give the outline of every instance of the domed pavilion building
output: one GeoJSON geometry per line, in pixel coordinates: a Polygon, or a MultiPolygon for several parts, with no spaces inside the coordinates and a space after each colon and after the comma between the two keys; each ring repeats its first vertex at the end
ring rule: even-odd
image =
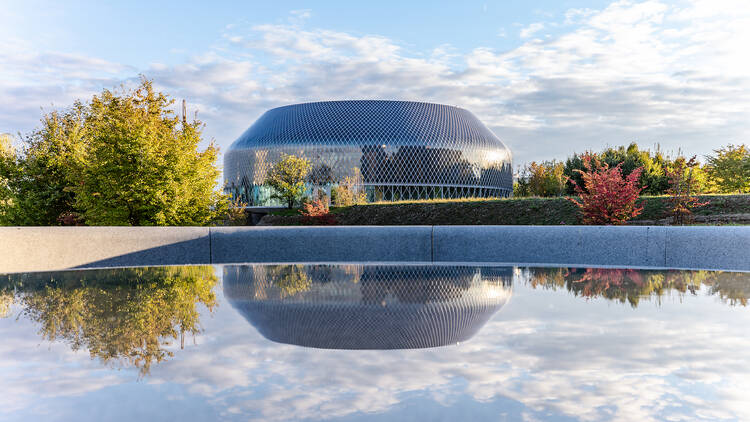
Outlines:
{"type": "Polygon", "coordinates": [[[264,182],[270,169],[286,154],[307,158],[313,164],[307,178],[308,194],[317,187],[329,191],[331,187],[343,182],[356,181],[356,186],[366,194],[368,201],[387,201],[446,198],[488,197],[506,197],[512,195],[512,152],[483,124],[468,110],[446,105],[419,102],[378,100],[350,100],[306,103],[279,107],[267,111],[233,143],[225,155],[224,171],[226,192],[250,206],[271,206],[280,204],[271,198],[272,191],[264,182]]]}

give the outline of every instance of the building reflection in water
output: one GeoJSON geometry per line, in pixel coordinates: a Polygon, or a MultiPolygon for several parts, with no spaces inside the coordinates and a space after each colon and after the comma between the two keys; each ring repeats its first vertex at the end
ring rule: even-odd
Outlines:
{"type": "Polygon", "coordinates": [[[511,297],[513,267],[344,265],[239,265],[224,267],[224,296],[265,338],[276,342],[316,348],[337,349],[408,349],[434,347],[453,344],[470,339],[511,297]]]}

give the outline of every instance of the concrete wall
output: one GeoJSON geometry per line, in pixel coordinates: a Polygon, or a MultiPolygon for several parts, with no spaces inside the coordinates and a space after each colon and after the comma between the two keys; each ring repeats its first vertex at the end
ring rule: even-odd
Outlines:
{"type": "Polygon", "coordinates": [[[665,227],[631,226],[618,227],[610,226],[436,226],[434,238],[434,258],[438,261],[512,262],[570,264],[621,265],[632,266],[665,266],[664,256],[665,248],[665,227]]]}
{"type": "Polygon", "coordinates": [[[338,262],[433,261],[527,263],[721,269],[750,271],[750,226],[716,227],[604,226],[341,226],[337,227],[229,227],[207,228],[181,227],[0,227],[0,272],[41,271],[90,267],[259,262],[338,262]]]}
{"type": "Polygon", "coordinates": [[[44,271],[74,268],[178,264],[210,264],[210,243],[209,228],[205,227],[0,227],[0,272],[44,271]]]}
{"type": "Polygon", "coordinates": [[[355,261],[431,261],[431,238],[432,228],[428,226],[352,226],[330,227],[317,226],[297,227],[262,227],[223,227],[211,228],[211,243],[212,259],[214,263],[265,262],[304,262],[327,261],[332,262],[355,261]]]}

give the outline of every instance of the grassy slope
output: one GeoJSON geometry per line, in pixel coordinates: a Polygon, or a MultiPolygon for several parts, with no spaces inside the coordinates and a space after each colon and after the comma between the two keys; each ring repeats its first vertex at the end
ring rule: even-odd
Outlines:
{"type": "MultiPolygon", "coordinates": [[[[512,198],[493,200],[426,201],[368,204],[332,209],[340,225],[540,225],[579,224],[577,207],[565,198],[512,198]]],[[[710,204],[694,211],[695,215],[750,214],[750,195],[706,195],[700,197],[702,201],[709,200],[710,204]]],[[[657,220],[663,218],[668,196],[641,197],[644,210],[637,220],[657,220]]],[[[300,224],[296,211],[280,211],[266,220],[273,225],[290,225],[300,224]]]]}

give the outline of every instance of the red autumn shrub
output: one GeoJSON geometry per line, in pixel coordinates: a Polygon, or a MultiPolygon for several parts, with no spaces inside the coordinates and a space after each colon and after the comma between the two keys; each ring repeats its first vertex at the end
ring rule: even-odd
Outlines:
{"type": "Polygon", "coordinates": [[[302,215],[302,223],[310,225],[335,225],[336,221],[335,216],[331,214],[328,205],[320,199],[316,199],[309,202],[305,202],[300,212],[302,215]]]}
{"type": "Polygon", "coordinates": [[[639,180],[643,167],[636,168],[626,177],[622,176],[621,164],[611,168],[606,163],[602,163],[595,154],[586,154],[583,158],[583,165],[585,170],[574,170],[581,174],[584,183],[584,187],[579,186],[576,182],[571,180],[581,201],[571,198],[567,198],[579,207],[582,213],[582,223],[592,225],[623,225],[628,220],[640,214],[643,208],[636,205],[640,193],[645,187],[639,187],[639,180]]]}
{"type": "Polygon", "coordinates": [[[698,166],[695,155],[689,161],[681,157],[674,161],[673,168],[667,168],[666,173],[670,186],[667,192],[670,196],[669,200],[670,206],[668,212],[672,219],[672,223],[681,225],[689,223],[693,221],[692,208],[708,205],[709,201],[701,202],[693,193],[698,191],[697,182],[694,172],[694,168],[698,166]]]}

